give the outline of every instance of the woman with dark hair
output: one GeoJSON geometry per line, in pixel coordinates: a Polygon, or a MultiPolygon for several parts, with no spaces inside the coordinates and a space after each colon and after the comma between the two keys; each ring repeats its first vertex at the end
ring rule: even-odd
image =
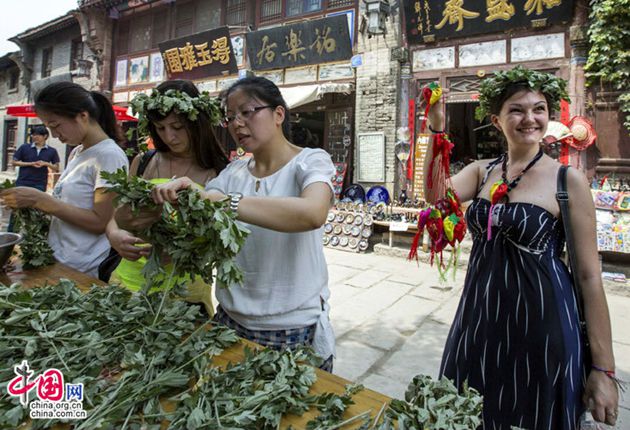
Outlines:
{"type": "MultiPolygon", "coordinates": [[[[231,208],[251,232],[235,261],[244,271],[244,284],[215,291],[219,303],[215,320],[233,328],[242,336],[272,348],[291,348],[301,344],[312,345],[315,351],[324,361],[322,369],[332,370],[334,338],[328,315],[329,305],[328,273],[322,245],[322,228],[333,200],[331,178],[335,171],[330,156],[323,150],[297,147],[291,143],[289,133],[289,110],[277,86],[267,79],[256,77],[239,80],[222,94],[226,109],[226,115],[223,123],[240,146],[253,154],[252,158],[234,161],[216,178],[207,183],[204,197],[211,200],[230,199],[231,208]]],[[[194,180],[184,177],[156,187],[154,197],[158,204],[176,200],[177,191],[194,185],[194,180]]]]}
{"type": "MultiPolygon", "coordinates": [[[[218,101],[200,93],[192,82],[183,80],[172,80],[160,84],[153,92],[151,96],[139,95],[130,103],[139,117],[138,127],[141,134],[148,133],[154,142],[155,150],[137,156],[132,162],[129,174],[140,176],[156,184],[164,183],[172,179],[185,176],[201,186],[218,175],[225,167],[228,161],[213,132],[213,127],[219,124],[221,113],[218,101]]],[[[124,258],[114,272],[110,282],[119,283],[134,291],[138,291],[145,283],[141,272],[151,248],[142,239],[119,227],[114,218],[107,227],[107,235],[113,248],[124,258]]],[[[198,285],[188,286],[189,293],[193,291],[201,295],[209,315],[213,314],[210,288],[199,280],[198,285]]],[[[116,217],[123,220],[132,231],[138,218],[131,213],[126,205],[117,210],[116,217]]]]}
{"type": "Polygon", "coordinates": [[[35,188],[17,187],[3,192],[1,196],[7,205],[14,208],[33,207],[52,215],[48,241],[57,260],[84,273],[96,276],[98,265],[107,256],[110,247],[105,234],[105,228],[113,213],[112,194],[105,192],[109,185],[100,176],[101,171],[113,172],[121,168],[128,168],[128,163],[125,154],[115,141],[119,133],[112,105],[105,96],[97,92],[89,91],[74,83],[60,82],[44,87],[35,97],[35,109],[38,116],[51,132],[52,136],[69,145],[78,145],[71,153],[68,164],[54,188],[52,196],[35,188]]]}
{"type": "MultiPolygon", "coordinates": [[[[568,169],[566,177],[571,219],[562,219],[556,193],[561,165],[543,153],[540,144],[549,123],[550,112],[559,108],[561,99],[568,99],[565,81],[550,74],[518,67],[498,73],[482,81],[477,116],[480,120],[488,114],[493,124],[505,137],[508,150],[495,160],[480,160],[470,164],[452,178],[452,186],[461,201],[472,201],[465,215],[474,241],[461,300],[444,349],[440,374],[454,380],[459,387],[466,383],[483,394],[483,428],[508,430],[512,428],[571,430],[578,429],[578,420],[585,409],[589,409],[596,420],[614,425],[617,419],[618,397],[609,315],[601,278],[596,242],[595,211],[587,180],[578,169],[568,169]],[[572,277],[560,257],[565,242],[563,223],[567,224],[579,242],[576,265],[582,293],[580,297],[575,294],[572,277]],[[583,299],[588,339],[584,338],[579,323],[578,302],[583,299]],[[590,351],[583,347],[587,339],[590,351]]],[[[444,120],[440,101],[429,113],[430,128],[436,136],[443,133],[444,120]]],[[[425,188],[425,194],[430,202],[440,198],[431,189],[425,188]]],[[[433,160],[433,146],[429,145],[426,160],[433,160]]],[[[426,161],[425,184],[431,171],[426,161]]]]}

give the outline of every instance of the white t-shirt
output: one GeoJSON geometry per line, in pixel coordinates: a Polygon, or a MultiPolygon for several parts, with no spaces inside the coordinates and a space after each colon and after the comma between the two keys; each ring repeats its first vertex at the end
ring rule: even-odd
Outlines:
{"type": "MultiPolygon", "coordinates": [[[[70,161],[63,172],[53,191],[53,196],[70,205],[85,209],[93,209],[95,189],[106,188],[110,186],[100,175],[101,171],[113,172],[122,167],[128,170],[128,160],[122,149],[111,139],[107,139],[85,150],[81,145],[73,150],[70,161]]],[[[111,247],[105,234],[94,234],[56,217],[52,217],[48,239],[49,244],[54,252],[54,257],[60,262],[82,272],[96,277],[98,273],[98,266],[107,255],[111,247]]]]}
{"type": "MultiPolygon", "coordinates": [[[[243,285],[234,285],[227,289],[217,289],[216,296],[221,305],[231,318],[247,328],[254,330],[275,330],[299,328],[317,324],[313,348],[324,360],[334,353],[334,337],[328,316],[328,303],[329,295],[327,266],[323,251],[323,227],[311,231],[296,233],[279,232],[244,223],[251,232],[235,260],[244,273],[243,285]]],[[[239,192],[246,196],[287,197],[299,197],[306,187],[317,182],[325,183],[332,189],[331,179],[335,170],[329,154],[322,150],[305,148],[277,172],[264,178],[257,178],[251,174],[248,165],[249,160],[232,161],[217,177],[207,183],[206,190],[216,189],[224,193],[239,192]],[[256,182],[260,183],[256,192],[256,182]]]]}

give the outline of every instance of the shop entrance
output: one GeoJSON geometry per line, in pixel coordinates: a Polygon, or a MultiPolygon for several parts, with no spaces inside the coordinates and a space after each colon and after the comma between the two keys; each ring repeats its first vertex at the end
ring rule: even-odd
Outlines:
{"type": "Polygon", "coordinates": [[[311,148],[324,148],[325,114],[324,112],[313,111],[311,112],[299,112],[291,113],[291,126],[293,143],[297,146],[311,148]]]}
{"type": "Polygon", "coordinates": [[[500,133],[491,123],[487,118],[480,122],[475,119],[475,110],[478,105],[478,102],[464,102],[460,103],[447,103],[446,107],[447,129],[452,141],[455,145],[451,157],[452,174],[456,173],[466,165],[476,160],[492,158],[496,158],[503,152],[502,137],[500,133]]]}

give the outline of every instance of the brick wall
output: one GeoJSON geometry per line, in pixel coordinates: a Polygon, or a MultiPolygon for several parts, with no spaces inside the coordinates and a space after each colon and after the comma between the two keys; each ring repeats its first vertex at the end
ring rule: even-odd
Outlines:
{"type": "MultiPolygon", "coordinates": [[[[395,135],[399,114],[400,65],[397,60],[392,58],[392,50],[400,46],[399,38],[400,26],[398,11],[398,1],[391,1],[392,7],[391,15],[387,21],[387,34],[369,37],[366,29],[364,33],[357,32],[357,53],[362,55],[362,65],[356,68],[356,102],[355,127],[356,133],[371,132],[383,132],[385,136],[385,182],[377,185],[386,185],[392,196],[396,179],[396,163],[394,151],[395,135]]],[[[359,13],[359,24],[365,12],[365,5],[361,1],[359,13]]],[[[355,138],[356,146],[355,160],[358,160],[358,139],[355,138]]],[[[355,182],[358,177],[359,165],[355,169],[355,182]]],[[[373,183],[360,183],[367,189],[373,183]]]]}

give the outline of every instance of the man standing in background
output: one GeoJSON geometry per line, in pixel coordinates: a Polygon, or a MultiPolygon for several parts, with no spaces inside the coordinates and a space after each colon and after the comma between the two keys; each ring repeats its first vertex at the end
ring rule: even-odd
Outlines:
{"type": "Polygon", "coordinates": [[[37,125],[32,128],[31,133],[32,144],[22,144],[13,155],[13,165],[20,167],[16,183],[16,186],[24,186],[33,187],[45,192],[47,187],[48,179],[48,170],[49,168],[55,172],[59,172],[59,156],[56,150],[46,143],[49,133],[46,127],[42,125],[37,125]]]}

